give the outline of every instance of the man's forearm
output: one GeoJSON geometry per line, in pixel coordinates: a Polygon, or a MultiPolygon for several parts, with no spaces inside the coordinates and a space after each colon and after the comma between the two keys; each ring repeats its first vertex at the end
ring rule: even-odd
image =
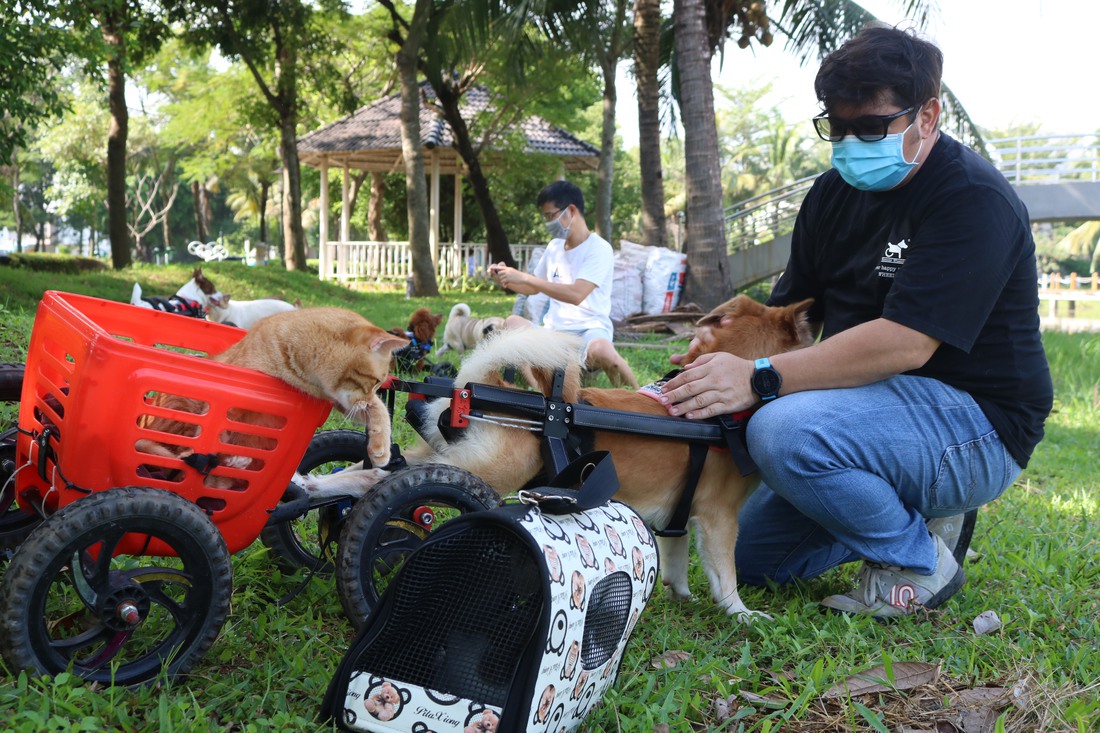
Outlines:
{"type": "Polygon", "coordinates": [[[840,333],[807,349],[785,353],[772,358],[772,364],[783,377],[782,394],[813,389],[827,389],[859,386],[881,380],[923,366],[939,346],[939,341],[902,325],[880,318],[840,333]]]}

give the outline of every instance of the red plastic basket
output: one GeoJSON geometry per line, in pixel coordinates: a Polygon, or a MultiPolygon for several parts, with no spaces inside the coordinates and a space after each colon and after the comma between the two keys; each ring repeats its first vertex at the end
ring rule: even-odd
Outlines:
{"type": "MultiPolygon", "coordinates": [[[[331,403],[303,394],[282,381],[262,373],[201,358],[206,355],[220,353],[244,336],[245,331],[201,320],[80,295],[48,291],[38,307],[25,370],[19,424],[27,432],[18,436],[16,488],[22,506],[39,506],[48,514],[90,492],[121,486],[147,486],[167,490],[201,506],[222,532],[230,552],[238,551],[254,541],[283,493],[314,433],[331,412],[331,403]],[[228,454],[252,459],[245,469],[218,465],[207,474],[180,459],[153,456],[134,447],[144,439],[190,448],[198,455],[228,454]],[[198,426],[194,438],[157,432],[142,426],[143,416],[166,417],[198,426]],[[174,411],[153,403],[158,393],[192,398],[206,406],[200,414],[174,411]],[[262,447],[245,447],[226,441],[230,434],[257,436],[262,447]],[[265,416],[260,423],[239,421],[242,409],[265,416]]],[[[154,547],[143,554],[158,554],[154,547]]]]}

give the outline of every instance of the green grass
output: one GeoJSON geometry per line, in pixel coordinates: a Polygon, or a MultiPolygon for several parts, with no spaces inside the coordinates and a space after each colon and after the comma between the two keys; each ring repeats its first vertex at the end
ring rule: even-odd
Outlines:
{"type": "MultiPolygon", "coordinates": [[[[980,513],[972,547],[978,554],[967,566],[969,584],[943,608],[928,615],[886,624],[820,613],[816,602],[824,595],[846,589],[855,575],[848,567],[809,582],[779,589],[741,589],[746,604],[771,614],[775,620],[745,627],[734,623],[706,599],[706,579],[694,565],[690,582],[699,599],[681,604],[657,590],[630,643],[617,684],[585,722],[585,731],[733,731],[934,730],[936,721],[952,721],[962,730],[959,705],[944,707],[952,692],[972,688],[1017,686],[1017,702],[994,705],[987,730],[1086,731],[1100,729],[1100,563],[1100,459],[1100,335],[1048,333],[1044,338],[1056,381],[1056,408],[1047,423],[1047,436],[1015,487],[980,513]],[[821,693],[846,678],[883,664],[890,670],[903,661],[941,666],[938,681],[911,690],[902,689],[826,701],[821,693]],[[975,636],[971,621],[984,610],[994,610],[1005,624],[999,632],[975,636]],[[671,669],[656,669],[650,660],[677,649],[692,656],[671,669]],[[715,700],[728,701],[725,720],[716,713],[715,700]]],[[[232,612],[216,643],[188,678],[136,690],[95,688],[64,674],[52,679],[33,679],[0,666],[0,729],[14,731],[322,731],[313,720],[329,680],[353,636],[329,579],[314,579],[302,594],[282,607],[271,602],[294,588],[299,578],[281,575],[263,546],[256,543],[233,557],[235,578],[232,612]]],[[[320,282],[309,274],[223,263],[203,267],[221,289],[243,299],[281,293],[310,305],[340,305],[360,312],[384,327],[403,326],[411,309],[424,305],[444,314],[461,299],[478,314],[507,314],[511,300],[494,292],[450,292],[439,298],[408,301],[397,292],[359,292],[320,282]]],[[[63,274],[0,268],[0,361],[23,361],[37,300],[48,287],[126,301],[134,279],[152,294],[169,294],[188,277],[189,267],[170,266],[113,272],[63,274]]],[[[666,372],[668,354],[683,348],[682,341],[660,349],[627,349],[624,353],[643,382],[666,372]]],[[[0,424],[12,424],[15,412],[0,406],[0,424]]],[[[409,440],[408,428],[399,429],[399,442],[409,440]]]]}

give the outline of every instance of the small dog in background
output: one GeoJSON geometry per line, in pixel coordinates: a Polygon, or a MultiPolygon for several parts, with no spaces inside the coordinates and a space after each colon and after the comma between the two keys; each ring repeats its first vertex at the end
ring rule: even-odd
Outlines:
{"type": "Polygon", "coordinates": [[[205,318],[212,303],[226,296],[219,292],[212,282],[203,275],[200,266],[193,271],[192,278],[179,288],[173,296],[166,298],[158,296],[143,297],[141,285],[134,282],[130,303],[135,306],[199,318],[205,318]]]}
{"type": "Polygon", "coordinates": [[[451,309],[444,332],[443,344],[438,353],[451,349],[461,354],[479,344],[488,334],[505,326],[505,319],[498,317],[472,318],[470,307],[464,303],[458,303],[451,309]]]}
{"type": "Polygon", "coordinates": [[[426,358],[432,347],[436,331],[442,320],[442,314],[434,314],[425,306],[414,311],[411,315],[406,329],[389,329],[390,333],[410,340],[409,345],[394,352],[394,367],[396,371],[413,372],[426,371],[431,369],[432,365],[426,358]]]}
{"type": "Polygon", "coordinates": [[[301,306],[300,301],[292,304],[280,299],[272,298],[249,300],[232,300],[231,294],[218,294],[219,297],[211,297],[208,312],[208,317],[211,321],[241,328],[247,330],[251,329],[258,321],[268,316],[293,310],[301,306]]]}

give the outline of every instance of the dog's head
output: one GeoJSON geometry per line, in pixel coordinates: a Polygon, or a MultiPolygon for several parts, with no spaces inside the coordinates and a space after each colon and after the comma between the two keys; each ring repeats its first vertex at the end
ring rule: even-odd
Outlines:
{"type": "Polygon", "coordinates": [[[192,277],[177,291],[176,295],[185,299],[198,302],[206,309],[211,305],[221,305],[229,297],[219,292],[213,282],[204,276],[200,267],[196,267],[193,272],[192,277]]]}
{"type": "Polygon", "coordinates": [[[809,299],[783,307],[766,306],[742,294],[718,306],[696,323],[698,329],[682,364],[689,364],[703,354],[722,351],[747,359],[754,359],[809,346],[814,342],[814,334],[808,318],[808,312],[814,301],[809,299]]]}
{"type": "Polygon", "coordinates": [[[441,323],[443,318],[442,314],[433,314],[427,307],[416,309],[410,316],[407,330],[412,333],[419,342],[426,343],[430,343],[434,338],[437,328],[441,323]]]}

